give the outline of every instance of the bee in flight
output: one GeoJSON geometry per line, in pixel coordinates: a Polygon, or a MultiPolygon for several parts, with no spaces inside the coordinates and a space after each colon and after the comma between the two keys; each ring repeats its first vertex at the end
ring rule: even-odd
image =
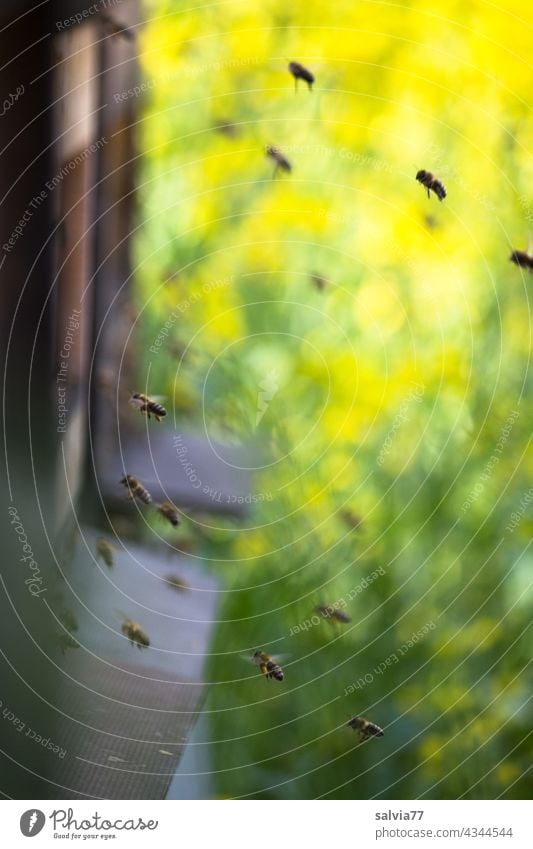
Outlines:
{"type": "Polygon", "coordinates": [[[362,522],[362,518],[351,509],[352,508],[347,507],[342,509],[339,514],[344,523],[353,530],[357,530],[362,522]]]}
{"type": "Polygon", "coordinates": [[[190,589],[189,585],[187,583],[184,579],[179,576],[175,574],[171,574],[166,576],[164,580],[174,589],[180,592],[186,591],[190,589]]]}
{"type": "Polygon", "coordinates": [[[132,29],[125,26],[108,14],[101,12],[100,17],[108,34],[113,37],[120,36],[130,41],[135,41],[135,34],[132,29]]]}
{"type": "Polygon", "coordinates": [[[180,522],[179,515],[177,508],[169,501],[164,502],[156,505],[156,509],[162,517],[167,519],[174,527],[178,526],[180,522]]]}
{"type": "Polygon", "coordinates": [[[142,629],[140,625],[127,617],[124,617],[121,627],[122,632],[129,640],[132,645],[136,644],[139,649],[145,648],[150,645],[150,641],[146,632],[142,629]]]}
{"type": "Polygon", "coordinates": [[[359,716],[355,716],[346,724],[359,734],[360,741],[366,740],[373,736],[376,737],[384,737],[384,731],[377,725],[359,716]]]}
{"type": "Polygon", "coordinates": [[[518,266],[522,268],[526,268],[533,272],[533,256],[529,253],[525,251],[513,250],[509,259],[518,266]]]}
{"type": "Polygon", "coordinates": [[[428,199],[430,196],[430,191],[433,191],[441,202],[446,196],[446,190],[442,182],[430,172],[422,169],[417,172],[416,176],[416,180],[422,184],[427,189],[428,199]]]}
{"type": "Polygon", "coordinates": [[[333,605],[319,605],[314,609],[332,624],[335,622],[342,623],[348,623],[352,621],[350,616],[333,605]]]}
{"type": "Polygon", "coordinates": [[[121,484],[125,486],[129,491],[130,496],[133,501],[136,498],[146,504],[150,504],[152,501],[152,497],[146,489],[137,479],[130,475],[126,475],[121,481],[121,484]]]}
{"type": "Polygon", "coordinates": [[[311,281],[314,285],[318,291],[324,291],[329,284],[327,279],[322,275],[318,273],[312,273],[310,276],[311,281]]]}
{"type": "Polygon", "coordinates": [[[167,412],[165,408],[155,399],[141,393],[133,393],[130,399],[130,403],[138,409],[139,409],[141,413],[146,413],[149,419],[154,415],[155,419],[159,422],[166,416],[167,412]]]}
{"type": "Polygon", "coordinates": [[[265,675],[266,679],[275,679],[281,682],[284,678],[284,673],[280,665],[269,655],[265,652],[256,650],[251,659],[253,664],[260,668],[261,674],[265,675]]]}
{"type": "Polygon", "coordinates": [[[293,75],[295,82],[295,91],[297,91],[298,84],[298,80],[301,79],[307,82],[309,90],[312,90],[312,86],[315,81],[314,75],[304,66],[300,63],[295,61],[291,61],[288,66],[288,70],[293,75]]]}
{"type": "Polygon", "coordinates": [[[292,166],[286,157],[274,146],[267,146],[265,150],[265,155],[274,162],[275,166],[273,174],[273,178],[275,178],[278,171],[281,170],[290,173],[292,170],[292,166]]]}
{"type": "Polygon", "coordinates": [[[79,627],[78,622],[73,612],[69,608],[64,608],[59,614],[58,618],[63,626],[63,630],[56,632],[57,645],[61,648],[63,656],[69,648],[80,648],[79,643],[73,635],[73,632],[78,630],[79,627]]]}
{"type": "Polygon", "coordinates": [[[106,565],[110,568],[114,565],[114,552],[118,549],[110,543],[103,537],[99,537],[96,542],[96,550],[97,558],[103,560],[106,565]]]}

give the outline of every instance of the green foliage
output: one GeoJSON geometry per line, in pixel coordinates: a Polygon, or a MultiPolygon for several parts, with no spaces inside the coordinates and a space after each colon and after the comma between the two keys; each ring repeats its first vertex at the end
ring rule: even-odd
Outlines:
{"type": "Polygon", "coordinates": [[[252,511],[241,526],[226,526],[204,541],[204,552],[226,588],[207,668],[211,763],[217,795],[262,798],[487,798],[529,797],[531,620],[530,555],[533,504],[523,502],[531,481],[530,307],[525,273],[508,262],[510,243],[524,249],[531,220],[531,164],[526,143],[532,129],[526,61],[530,41],[508,9],[442,1],[429,12],[423,4],[340,4],[231,1],[214,7],[196,4],[183,13],[169,0],[153,0],[143,42],[143,71],[152,84],[143,123],[142,228],[137,240],[137,293],[144,310],[143,336],[152,392],[171,396],[178,426],[204,422],[209,436],[254,447],[257,469],[251,485],[252,511]],[[266,681],[239,657],[256,649],[289,654],[283,683],[266,681]],[[420,166],[436,171],[448,187],[446,202],[428,199],[413,177],[420,166]],[[385,727],[385,737],[360,744],[345,722],[358,713],[385,727]],[[313,93],[301,84],[295,95],[286,57],[308,64],[318,78],[313,93]],[[315,606],[342,600],[353,621],[344,626],[318,619],[315,606]],[[294,169],[272,180],[272,164],[263,156],[266,144],[280,145],[294,169]],[[148,349],[171,315],[175,316],[157,354],[148,349]],[[343,513],[347,508],[363,519],[356,529],[343,513]],[[311,279],[314,273],[328,281],[322,292],[311,279]]]}

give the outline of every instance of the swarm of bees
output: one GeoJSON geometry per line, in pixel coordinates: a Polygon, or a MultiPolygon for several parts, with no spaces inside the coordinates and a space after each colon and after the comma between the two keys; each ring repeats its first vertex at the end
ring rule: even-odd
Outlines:
{"type": "Polygon", "coordinates": [[[146,414],[149,420],[152,414],[159,423],[166,415],[168,411],[155,399],[141,393],[133,393],[130,399],[130,403],[142,413],[146,414]]]}
{"type": "Polygon", "coordinates": [[[289,72],[293,75],[295,83],[295,91],[297,91],[298,84],[298,80],[301,79],[307,82],[309,90],[312,90],[312,86],[315,81],[315,77],[307,68],[297,61],[291,61],[288,66],[289,72]]]}
{"type": "Polygon", "coordinates": [[[331,624],[338,623],[349,623],[352,621],[349,615],[334,605],[319,605],[314,609],[331,624]]]}
{"type": "Polygon", "coordinates": [[[140,649],[146,648],[151,644],[147,634],[138,623],[125,616],[122,621],[121,630],[124,636],[127,637],[131,645],[136,645],[140,649]]]}
{"type": "Polygon", "coordinates": [[[277,147],[271,146],[267,146],[265,150],[265,155],[275,164],[273,175],[274,180],[279,170],[289,173],[292,171],[292,167],[289,161],[280,151],[277,147]]]}
{"type": "Polygon", "coordinates": [[[372,737],[384,737],[384,731],[376,724],[360,716],[354,716],[346,725],[359,734],[360,741],[368,740],[372,737]]]}
{"type": "MultiPolygon", "coordinates": [[[[285,676],[279,661],[264,651],[259,649],[246,659],[259,668],[260,673],[267,680],[283,681],[285,676]]],[[[168,413],[158,399],[136,391],[130,398],[130,403],[150,420],[152,416],[160,423],[168,413]]],[[[361,743],[373,737],[384,737],[384,732],[381,727],[362,716],[353,716],[346,725],[357,734],[361,743]]],[[[416,172],[415,179],[423,186],[430,200],[432,192],[441,203],[447,196],[447,191],[442,181],[430,171],[421,169],[416,172]]],[[[132,646],[136,645],[140,649],[150,647],[150,638],[138,623],[123,615],[121,630],[132,646]]],[[[273,179],[281,172],[289,175],[292,171],[292,163],[277,146],[269,145],[265,149],[265,156],[274,165],[273,179]]],[[[152,495],[133,475],[126,475],[120,482],[128,491],[130,498],[146,504],[152,504],[152,495]]],[[[352,621],[350,616],[334,604],[319,604],[314,610],[331,624],[346,624],[352,621]]],[[[288,70],[293,78],[296,92],[301,79],[306,85],[311,92],[316,78],[311,71],[298,61],[289,61],[288,70]]],[[[131,29],[120,24],[108,15],[101,13],[101,19],[110,35],[123,37],[131,41],[136,37],[131,29]]],[[[155,510],[175,528],[180,524],[180,513],[171,501],[154,504],[155,510]]],[[[519,267],[533,272],[533,255],[527,251],[513,250],[509,260],[519,267]]],[[[113,564],[113,546],[102,537],[97,542],[96,548],[97,554],[110,568],[113,564]]],[[[340,518],[350,529],[355,530],[361,525],[362,519],[350,508],[344,508],[339,513],[340,518]]],[[[221,120],[212,128],[231,137],[237,135],[238,129],[232,121],[221,120]]],[[[178,575],[170,574],[164,579],[169,586],[180,592],[190,588],[178,575]]],[[[312,273],[310,277],[312,285],[322,293],[330,283],[322,274],[312,273]]],[[[436,221],[432,216],[426,216],[427,227],[435,227],[436,221]]],[[[67,631],[75,630],[78,625],[71,622],[67,631]]]]}
{"type": "Polygon", "coordinates": [[[430,192],[433,191],[441,202],[446,196],[446,190],[442,182],[430,172],[423,169],[417,172],[416,176],[416,180],[422,184],[426,188],[428,197],[430,199],[430,192]]]}

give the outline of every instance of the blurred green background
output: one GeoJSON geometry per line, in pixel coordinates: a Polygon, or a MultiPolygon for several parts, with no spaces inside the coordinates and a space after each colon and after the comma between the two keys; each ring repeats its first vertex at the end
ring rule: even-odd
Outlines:
{"type": "MultiPolygon", "coordinates": [[[[516,0],[501,9],[481,2],[337,3],[232,0],[210,4],[146,1],[141,56],[146,101],[139,127],[139,222],[135,260],[144,378],[149,370],[149,391],[166,395],[173,426],[242,447],[254,471],[246,520],[204,519],[200,551],[225,588],[207,667],[209,750],[214,796],[264,798],[525,798],[531,795],[531,590],[533,509],[526,494],[531,486],[530,278],[509,262],[510,246],[526,250],[533,223],[531,136],[531,14],[516,0]],[[239,656],[257,649],[287,654],[284,683],[267,682],[239,656]],[[385,728],[385,737],[360,745],[345,722],[357,713],[385,728]],[[436,171],[449,192],[444,204],[428,197],[414,178],[419,167],[436,171]],[[353,621],[343,626],[313,619],[315,605],[342,600],[353,621]],[[316,74],[313,92],[300,82],[297,94],[286,64],[295,58],[316,74]],[[275,178],[264,147],[279,145],[294,169],[275,178]],[[152,353],[150,347],[169,319],[170,333],[152,353]]],[[[193,517],[183,534],[201,532],[193,517]]]]}

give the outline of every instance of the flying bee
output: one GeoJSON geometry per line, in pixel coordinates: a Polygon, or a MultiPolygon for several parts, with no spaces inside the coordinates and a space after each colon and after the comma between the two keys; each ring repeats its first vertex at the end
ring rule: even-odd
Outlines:
{"type": "Polygon", "coordinates": [[[416,176],[416,180],[420,182],[427,190],[428,198],[430,197],[430,191],[433,191],[441,202],[446,196],[446,190],[442,182],[430,172],[422,169],[417,172],[416,176]]]}
{"type": "Polygon", "coordinates": [[[214,130],[230,138],[236,138],[239,134],[239,129],[235,123],[230,120],[226,119],[221,119],[216,122],[213,126],[213,130],[214,130]]]}
{"type": "Polygon", "coordinates": [[[65,655],[66,651],[71,648],[80,648],[79,642],[69,633],[62,632],[57,634],[57,644],[61,649],[63,655],[65,655]]]}
{"type": "Polygon", "coordinates": [[[98,559],[102,559],[109,568],[112,568],[114,564],[114,552],[118,549],[110,543],[103,537],[99,537],[96,542],[96,554],[98,559]]]}
{"type": "Polygon", "coordinates": [[[170,502],[166,501],[155,506],[160,515],[165,518],[175,527],[179,525],[180,521],[179,514],[177,508],[170,502]]]}
{"type": "Polygon", "coordinates": [[[362,522],[362,518],[357,514],[349,507],[341,510],[339,514],[341,518],[347,526],[354,530],[358,529],[362,522]]]}
{"type": "Polygon", "coordinates": [[[510,257],[510,261],[511,261],[521,268],[526,268],[530,270],[528,271],[533,271],[533,256],[529,253],[525,251],[513,250],[510,257]]]}
{"type": "Polygon", "coordinates": [[[126,475],[120,482],[129,490],[129,493],[132,500],[136,498],[146,504],[150,504],[152,501],[152,497],[148,491],[145,488],[137,479],[130,475],[126,475]]]}
{"type": "Polygon", "coordinates": [[[66,630],[71,632],[78,630],[79,625],[75,615],[69,608],[63,608],[58,617],[66,630]]]}
{"type": "Polygon", "coordinates": [[[174,589],[180,592],[186,591],[190,589],[190,588],[186,581],[179,576],[174,574],[166,575],[165,581],[174,589]]]}
{"type": "Polygon", "coordinates": [[[125,26],[106,13],[101,12],[100,17],[108,34],[113,37],[120,36],[130,41],[135,41],[135,34],[132,29],[125,26]]]}
{"type": "Polygon", "coordinates": [[[320,274],[316,273],[312,273],[310,276],[311,281],[314,285],[318,291],[324,291],[327,287],[329,285],[328,281],[325,277],[320,274]]]}
{"type": "Polygon", "coordinates": [[[134,393],[130,399],[130,404],[140,410],[141,413],[146,413],[149,419],[154,415],[155,419],[159,422],[166,416],[167,412],[165,408],[155,399],[141,393],[134,393]]]}
{"type": "Polygon", "coordinates": [[[267,146],[265,150],[265,155],[273,161],[275,165],[273,175],[273,179],[275,178],[278,171],[281,170],[290,173],[292,170],[292,166],[286,157],[274,146],[267,146]]]}
{"type": "Polygon", "coordinates": [[[335,622],[342,623],[348,623],[352,621],[350,616],[333,605],[319,605],[314,609],[332,624],[335,622]]]}
{"type": "Polygon", "coordinates": [[[300,63],[295,61],[291,61],[288,66],[288,70],[293,75],[295,82],[295,91],[297,91],[298,84],[298,80],[301,79],[307,82],[309,90],[312,90],[312,86],[315,81],[314,75],[304,66],[300,63]]]}
{"type": "Polygon", "coordinates": [[[139,649],[145,648],[150,645],[150,641],[146,632],[142,629],[140,625],[129,618],[125,617],[122,622],[121,629],[122,633],[127,637],[132,645],[136,644],[139,649]]]}
{"type": "Polygon", "coordinates": [[[359,734],[360,741],[366,740],[373,736],[378,737],[384,737],[384,731],[379,726],[374,723],[369,721],[362,717],[356,716],[349,720],[350,721],[346,724],[359,734]]]}
{"type": "Polygon", "coordinates": [[[284,679],[284,674],[282,669],[278,663],[269,655],[262,651],[256,650],[251,659],[253,664],[259,667],[261,674],[263,674],[267,680],[274,679],[281,681],[284,679]]]}

